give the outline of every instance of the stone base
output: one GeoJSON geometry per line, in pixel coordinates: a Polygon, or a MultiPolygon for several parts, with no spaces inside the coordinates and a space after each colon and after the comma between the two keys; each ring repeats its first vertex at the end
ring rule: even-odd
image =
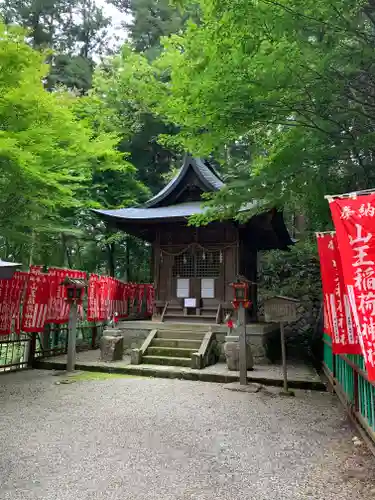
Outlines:
{"type": "Polygon", "coordinates": [[[101,338],[100,346],[101,352],[101,361],[117,361],[122,360],[123,356],[123,336],[112,336],[106,335],[101,338]]]}
{"type": "MultiPolygon", "coordinates": [[[[231,371],[239,371],[239,355],[240,351],[239,346],[239,341],[228,341],[230,342],[225,342],[224,347],[224,351],[226,359],[228,369],[231,371]]],[[[247,369],[251,371],[254,367],[254,362],[253,358],[250,344],[248,339],[247,360],[247,369]]]]}
{"type": "MultiPolygon", "coordinates": [[[[131,350],[135,348],[140,348],[150,332],[155,329],[161,330],[175,328],[176,330],[182,326],[186,329],[187,324],[192,327],[193,332],[195,323],[177,322],[176,323],[140,320],[138,321],[123,321],[118,324],[117,327],[124,339],[124,350],[126,354],[131,354],[131,350]]],[[[252,323],[247,325],[247,335],[250,340],[250,344],[254,360],[256,364],[263,364],[268,362],[265,351],[264,342],[267,336],[272,333],[279,330],[279,325],[271,323],[252,323]]],[[[209,328],[210,326],[215,335],[220,353],[220,360],[225,362],[226,358],[224,351],[225,338],[228,334],[228,327],[223,324],[213,324],[204,324],[209,328]]],[[[232,331],[235,336],[235,329],[232,331]]]]}
{"type": "Polygon", "coordinates": [[[138,365],[142,363],[142,353],[140,349],[136,348],[135,348],[131,350],[131,364],[134,365],[138,365]]]}
{"type": "Polygon", "coordinates": [[[257,383],[249,383],[246,385],[241,385],[237,382],[233,382],[235,383],[224,384],[224,389],[231,390],[231,391],[240,392],[257,393],[261,391],[262,389],[262,385],[257,383]]]}

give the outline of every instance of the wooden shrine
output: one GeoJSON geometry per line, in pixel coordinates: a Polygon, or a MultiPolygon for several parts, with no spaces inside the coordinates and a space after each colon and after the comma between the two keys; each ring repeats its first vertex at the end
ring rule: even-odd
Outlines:
{"type": "MultiPolygon", "coordinates": [[[[282,213],[274,209],[253,217],[245,223],[232,220],[211,223],[205,226],[193,227],[188,225],[188,219],[191,215],[203,213],[201,194],[220,190],[225,185],[212,166],[206,161],[186,155],[179,173],[156,195],[143,206],[113,210],[96,210],[95,212],[107,223],[152,244],[154,281],[156,293],[156,313],[161,320],[203,321],[213,323],[220,323],[226,313],[232,310],[233,292],[231,285],[240,274],[254,284],[257,277],[257,253],[262,250],[279,249],[287,249],[293,243],[286,228],[282,213]]],[[[256,285],[252,284],[249,297],[253,305],[248,310],[248,320],[257,321],[257,296],[256,285]]],[[[245,207],[241,210],[246,211],[250,207],[245,207]]]]}

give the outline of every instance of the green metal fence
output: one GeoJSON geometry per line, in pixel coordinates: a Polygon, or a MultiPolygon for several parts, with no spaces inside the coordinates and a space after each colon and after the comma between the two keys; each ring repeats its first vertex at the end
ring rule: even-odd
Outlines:
{"type": "MultiPolygon", "coordinates": [[[[68,336],[68,325],[47,325],[43,333],[25,333],[17,334],[13,333],[8,336],[0,337],[0,374],[32,367],[35,360],[45,358],[66,354],[67,350],[68,336]]],[[[77,328],[77,336],[76,345],[77,351],[80,351],[98,348],[106,324],[92,324],[85,322],[80,322],[77,328]]]]}
{"type": "Polygon", "coordinates": [[[325,335],[323,340],[324,342],[324,351],[323,368],[335,391],[347,409],[349,413],[361,426],[370,438],[375,443],[375,383],[369,381],[366,372],[364,364],[364,358],[360,355],[335,355],[332,353],[331,340],[329,336],[325,335]]]}

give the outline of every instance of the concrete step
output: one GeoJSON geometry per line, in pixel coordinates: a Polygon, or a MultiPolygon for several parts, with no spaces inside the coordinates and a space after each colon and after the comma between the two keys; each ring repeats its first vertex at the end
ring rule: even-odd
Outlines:
{"type": "Polygon", "coordinates": [[[204,309],[201,309],[201,316],[209,317],[214,319],[215,321],[216,319],[216,311],[204,309]]]}
{"type": "Polygon", "coordinates": [[[200,347],[202,341],[200,340],[182,339],[178,339],[154,338],[151,343],[151,347],[159,347],[182,348],[188,348],[198,350],[200,347]]]}
{"type": "Polygon", "coordinates": [[[147,364],[160,365],[175,366],[179,366],[190,367],[191,363],[191,359],[184,357],[173,357],[159,356],[147,355],[142,357],[142,363],[147,364]]]}
{"type": "Polygon", "coordinates": [[[189,348],[174,347],[174,348],[169,347],[149,346],[146,352],[146,355],[156,356],[169,357],[179,357],[183,358],[187,357],[191,358],[191,355],[199,349],[189,348]]]}
{"type": "MultiPolygon", "coordinates": [[[[170,330],[181,330],[191,332],[208,332],[207,324],[203,323],[199,324],[200,323],[193,323],[185,320],[182,317],[179,321],[164,323],[166,322],[148,322],[147,329],[170,330]]],[[[133,322],[131,329],[142,329],[141,322],[133,322]]]]}
{"type": "Polygon", "coordinates": [[[200,332],[196,331],[189,331],[177,329],[171,330],[158,330],[156,337],[158,339],[170,339],[177,340],[175,339],[202,341],[206,332],[204,331],[200,332]]]}
{"type": "Polygon", "coordinates": [[[167,311],[167,313],[164,317],[164,322],[169,322],[167,321],[174,322],[183,321],[187,323],[206,323],[211,324],[216,322],[216,315],[190,315],[186,316],[178,314],[172,313],[168,313],[167,311]]]}

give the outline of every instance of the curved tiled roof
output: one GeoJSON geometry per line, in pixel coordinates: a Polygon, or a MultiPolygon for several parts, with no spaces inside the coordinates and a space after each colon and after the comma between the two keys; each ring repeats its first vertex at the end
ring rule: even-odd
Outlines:
{"type": "MultiPolygon", "coordinates": [[[[117,219],[121,219],[125,221],[149,221],[157,219],[172,219],[187,218],[196,214],[202,214],[208,209],[201,204],[203,203],[198,201],[199,202],[187,202],[168,206],[154,207],[136,207],[116,209],[106,210],[94,210],[92,211],[107,218],[117,219]]],[[[256,204],[255,202],[248,204],[241,209],[240,212],[247,211],[253,208],[256,204]]]]}
{"type": "Polygon", "coordinates": [[[136,220],[143,221],[168,218],[179,218],[190,217],[191,215],[203,213],[206,210],[201,206],[202,202],[188,202],[169,206],[155,207],[139,207],[126,208],[111,210],[93,210],[97,213],[108,217],[126,220],[136,220]]]}
{"type": "Polygon", "coordinates": [[[183,179],[189,168],[193,168],[194,171],[199,179],[208,191],[218,191],[225,185],[219,177],[212,166],[211,166],[200,158],[195,158],[190,155],[185,155],[183,164],[178,174],[157,194],[145,203],[145,207],[151,208],[160,203],[171,193],[175,190],[183,179]]]}

